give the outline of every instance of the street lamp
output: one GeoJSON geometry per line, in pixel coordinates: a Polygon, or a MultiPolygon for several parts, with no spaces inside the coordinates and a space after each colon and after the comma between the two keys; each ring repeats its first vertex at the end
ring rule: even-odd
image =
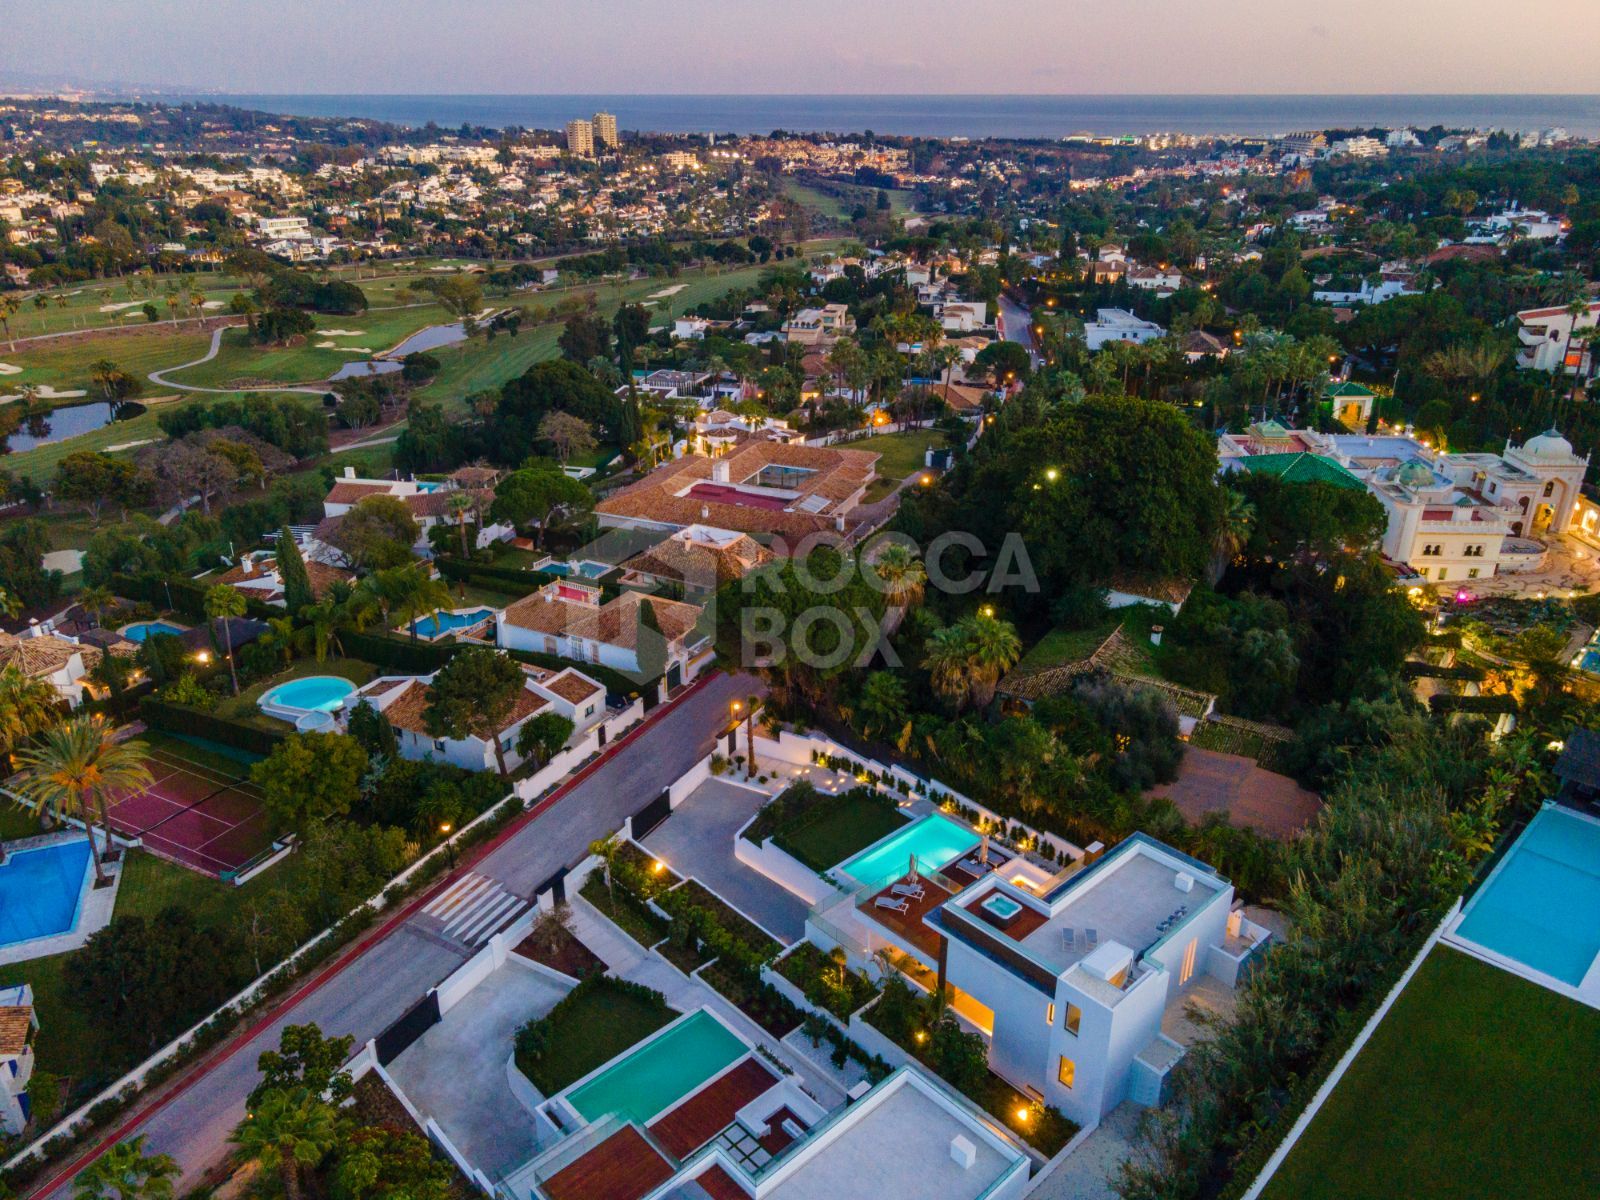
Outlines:
{"type": "Polygon", "coordinates": [[[449,870],[453,871],[455,867],[455,850],[453,842],[450,838],[452,830],[452,824],[444,821],[439,827],[441,835],[445,837],[449,870]]]}

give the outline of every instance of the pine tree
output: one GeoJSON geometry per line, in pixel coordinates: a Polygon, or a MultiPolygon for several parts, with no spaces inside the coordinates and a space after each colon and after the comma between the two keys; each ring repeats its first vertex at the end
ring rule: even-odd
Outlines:
{"type": "Polygon", "coordinates": [[[641,598],[637,606],[638,624],[636,639],[636,655],[639,675],[646,681],[656,680],[664,673],[667,663],[667,646],[654,605],[648,598],[641,598]]]}
{"type": "Polygon", "coordinates": [[[280,532],[277,547],[277,567],[282,582],[286,607],[290,614],[298,614],[302,608],[312,605],[315,601],[306,565],[290,531],[285,527],[280,532]]]}

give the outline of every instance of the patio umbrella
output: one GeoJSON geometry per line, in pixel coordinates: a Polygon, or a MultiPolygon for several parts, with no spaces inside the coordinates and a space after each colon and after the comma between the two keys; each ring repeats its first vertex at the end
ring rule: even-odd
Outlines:
{"type": "Polygon", "coordinates": [[[980,852],[979,859],[982,864],[987,865],[989,860],[990,840],[989,836],[986,832],[982,837],[980,848],[980,852]]]}
{"type": "Polygon", "coordinates": [[[914,852],[909,855],[909,868],[907,878],[912,881],[918,880],[918,863],[914,852]]]}

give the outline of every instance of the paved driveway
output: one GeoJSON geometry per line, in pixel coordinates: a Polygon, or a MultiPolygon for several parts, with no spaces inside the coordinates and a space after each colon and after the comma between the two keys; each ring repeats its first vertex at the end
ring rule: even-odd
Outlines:
{"type": "Polygon", "coordinates": [[[645,847],[681,875],[693,876],[786,944],[803,938],[807,904],[788,890],[740,862],[734,855],[734,835],[765,802],[767,795],[711,777],[700,786],[642,842],[645,847]]]}
{"type": "Polygon", "coordinates": [[[420,1112],[435,1119],[468,1160],[495,1179],[525,1161],[536,1149],[534,1118],[511,1093],[505,1069],[518,1027],[547,1013],[568,989],[513,960],[494,971],[388,1066],[390,1074],[420,1112]]]}

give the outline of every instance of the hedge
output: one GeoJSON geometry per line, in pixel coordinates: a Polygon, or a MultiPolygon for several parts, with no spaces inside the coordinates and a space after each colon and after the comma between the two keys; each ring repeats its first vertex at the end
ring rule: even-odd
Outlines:
{"type": "Polygon", "coordinates": [[[1407,679],[1428,678],[1473,681],[1480,682],[1486,677],[1483,668],[1467,664],[1445,666],[1412,660],[1402,664],[1400,674],[1407,679]]]}
{"type": "MultiPolygon", "coordinates": [[[[558,573],[497,566],[439,555],[434,561],[441,575],[453,582],[465,582],[495,590],[504,590],[507,584],[531,593],[553,582],[568,582],[572,577],[558,573]]],[[[576,582],[599,586],[603,600],[611,600],[621,593],[617,583],[622,574],[620,567],[614,567],[596,579],[578,578],[576,582]]]]}
{"type": "MultiPolygon", "coordinates": [[[[205,598],[210,586],[188,578],[134,577],[115,575],[110,582],[110,589],[117,595],[146,602],[161,608],[171,607],[193,621],[200,623],[206,622],[205,598]]],[[[285,616],[285,610],[265,603],[253,597],[246,596],[246,616],[263,620],[285,616]]]]}
{"type": "Polygon", "coordinates": [[[1493,715],[1520,712],[1520,705],[1514,697],[1507,695],[1490,695],[1462,696],[1442,694],[1431,696],[1429,702],[1431,711],[1436,714],[1456,712],[1493,715]]]}
{"type": "Polygon", "coordinates": [[[189,707],[170,703],[153,696],[146,696],[139,704],[140,717],[148,727],[171,733],[198,737],[262,756],[270,755],[288,734],[271,731],[189,707]]]}

